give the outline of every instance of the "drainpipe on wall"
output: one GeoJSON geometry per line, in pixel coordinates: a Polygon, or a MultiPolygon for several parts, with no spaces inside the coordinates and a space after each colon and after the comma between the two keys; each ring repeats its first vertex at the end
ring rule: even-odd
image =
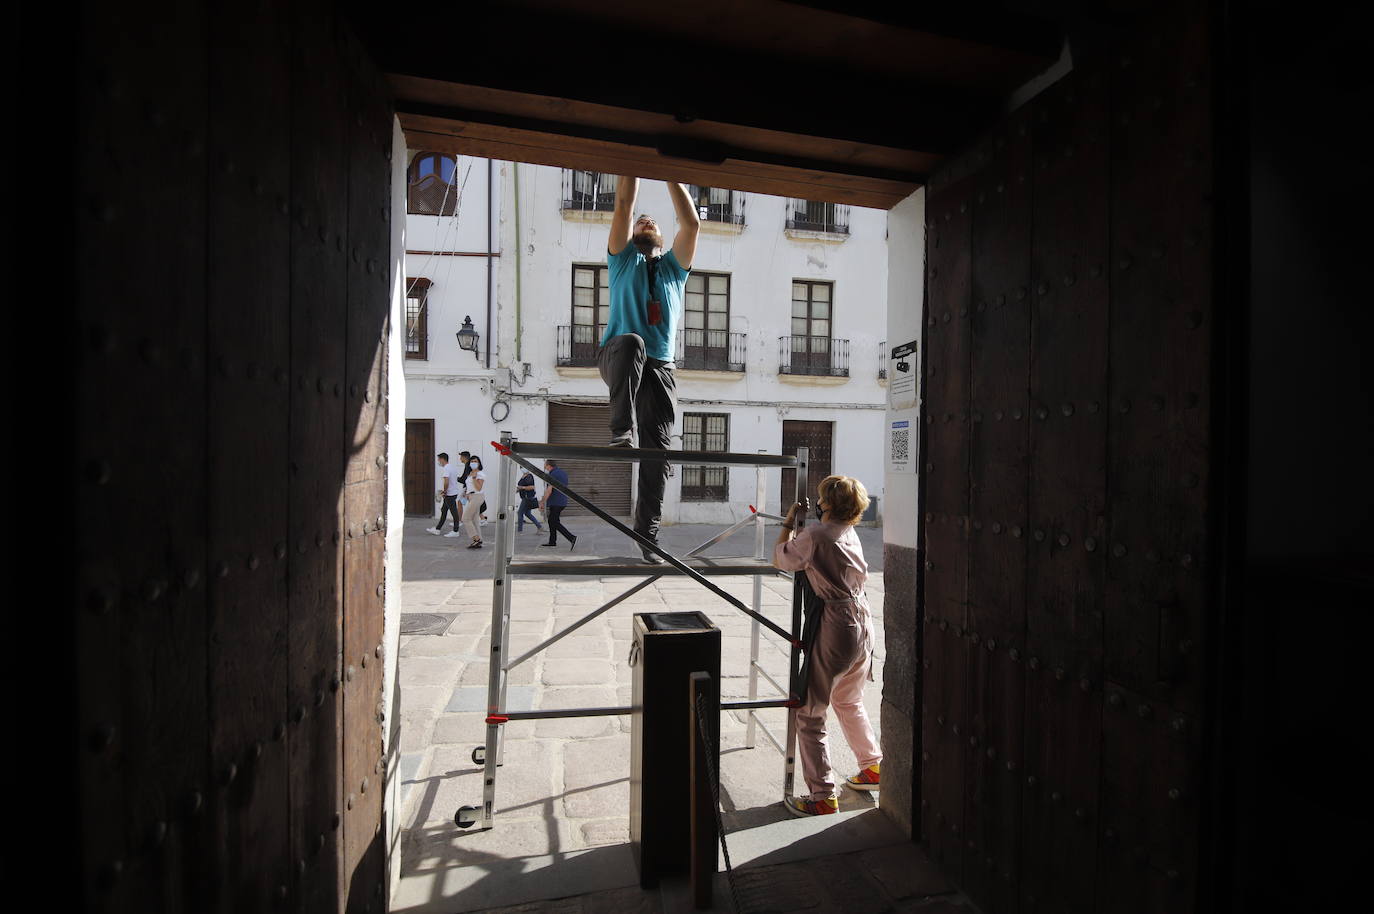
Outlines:
{"type": "Polygon", "coordinates": [[[522,362],[522,309],[521,286],[521,251],[523,240],[520,229],[520,201],[519,162],[512,162],[514,204],[515,238],[515,346],[516,362],[522,362]]]}
{"type": "Polygon", "coordinates": [[[493,331],[493,312],[492,303],[493,281],[493,239],[492,226],[493,210],[492,201],[493,179],[493,167],[492,160],[488,157],[487,164],[487,186],[486,190],[487,216],[486,222],[487,232],[487,255],[486,259],[487,275],[487,307],[485,363],[487,369],[491,369],[491,339],[493,331]]]}

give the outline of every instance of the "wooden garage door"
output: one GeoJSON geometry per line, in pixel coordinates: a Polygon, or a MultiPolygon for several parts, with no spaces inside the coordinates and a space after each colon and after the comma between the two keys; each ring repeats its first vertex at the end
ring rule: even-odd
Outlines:
{"type": "MultiPolygon", "coordinates": [[[[570,483],[577,492],[588,498],[599,507],[615,516],[628,516],[631,512],[631,474],[633,465],[626,463],[601,463],[569,460],[561,464],[568,473],[570,483]]],[[[549,441],[563,444],[606,445],[609,439],[609,406],[562,403],[549,403],[549,441]]],[[[570,503],[566,515],[589,513],[575,503],[570,503]]]]}
{"type": "Polygon", "coordinates": [[[406,419],[406,448],[404,462],[404,486],[405,510],[407,514],[428,516],[432,517],[435,509],[434,494],[438,487],[436,477],[436,459],[434,449],[434,423],[432,419],[406,419]]]}

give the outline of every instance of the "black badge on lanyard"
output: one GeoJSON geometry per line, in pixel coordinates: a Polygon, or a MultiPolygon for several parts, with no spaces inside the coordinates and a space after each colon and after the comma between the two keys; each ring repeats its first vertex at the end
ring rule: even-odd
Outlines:
{"type": "Polygon", "coordinates": [[[655,293],[657,268],[660,257],[647,257],[646,262],[648,270],[649,292],[647,304],[647,324],[656,325],[662,321],[662,309],[661,302],[655,293]]]}

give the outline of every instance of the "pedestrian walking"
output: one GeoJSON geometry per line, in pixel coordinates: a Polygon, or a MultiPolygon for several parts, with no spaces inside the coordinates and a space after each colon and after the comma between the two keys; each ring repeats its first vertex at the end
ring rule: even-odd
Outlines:
{"type": "Polygon", "coordinates": [[[440,487],[437,493],[442,499],[441,514],[437,525],[433,528],[429,528],[429,532],[435,535],[459,536],[459,522],[461,512],[458,501],[463,490],[455,468],[449,464],[449,456],[445,451],[436,455],[440,470],[440,487]],[[453,529],[450,534],[443,534],[442,530],[446,520],[451,514],[453,529]]]}
{"type": "MultiPolygon", "coordinates": [[[[621,176],[618,181],[607,251],[609,271],[609,315],[598,353],[598,370],[609,391],[611,447],[633,447],[637,433],[640,448],[668,449],[676,419],[677,397],[673,363],[677,326],[683,312],[685,285],[694,259],[701,219],[684,184],[667,184],[679,226],[671,249],[664,252],[664,238],[655,219],[645,213],[632,220],[640,179],[621,176]]],[[[663,496],[671,466],[664,460],[641,460],[633,529],[641,536],[657,544],[663,496]]],[[[641,546],[644,561],[655,565],[664,562],[661,556],[641,546]]]]}
{"type": "Polygon", "coordinates": [[[472,456],[469,463],[470,472],[467,480],[468,500],[463,512],[464,527],[472,539],[467,549],[481,548],[483,544],[478,521],[484,501],[483,491],[486,478],[480,457],[472,456]]]}
{"type": "MultiPolygon", "coordinates": [[[[568,496],[550,484],[545,490],[540,506],[545,514],[550,533],[549,541],[539,545],[546,547],[553,547],[557,545],[557,536],[560,531],[570,543],[570,550],[575,547],[577,539],[561,522],[561,514],[568,504],[568,496]]],[[[569,482],[566,471],[558,467],[555,460],[547,460],[544,465],[545,473],[560,484],[566,487],[569,482]]]]}
{"type": "Polygon", "coordinates": [[[826,727],[827,707],[833,707],[845,737],[857,759],[861,771],[845,780],[846,787],[862,791],[879,790],[881,750],[863,704],[864,687],[871,677],[874,635],[870,610],[864,587],[868,567],[854,527],[870,502],[864,485],[850,476],[827,476],[818,487],[817,511],[821,522],[795,530],[809,508],[806,501],[792,505],[774,549],[774,565],[783,571],[803,571],[821,605],[818,631],[806,661],[810,670],[804,704],[795,710],[799,753],[808,796],[785,798],[788,811],[797,816],[832,814],[838,810],[835,777],[829,759],[826,727]]]}
{"type": "MultiPolygon", "coordinates": [[[[460,458],[464,464],[464,468],[458,480],[466,486],[469,477],[472,471],[471,463],[473,456],[469,451],[461,451],[460,458]]],[[[481,516],[480,523],[484,526],[487,522],[487,504],[483,498],[480,506],[481,516]]]]}
{"type": "Polygon", "coordinates": [[[536,494],[535,479],[532,473],[526,471],[517,482],[517,492],[520,499],[520,506],[517,518],[517,532],[523,532],[523,527],[527,519],[542,533],[543,526],[533,515],[532,511],[539,507],[539,501],[536,494]]]}

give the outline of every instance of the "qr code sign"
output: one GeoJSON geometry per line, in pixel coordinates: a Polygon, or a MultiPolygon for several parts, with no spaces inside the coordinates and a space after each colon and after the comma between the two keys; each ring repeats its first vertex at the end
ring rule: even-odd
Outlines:
{"type": "Polygon", "coordinates": [[[894,463],[905,463],[910,459],[909,455],[910,429],[892,429],[890,461],[894,463]]]}

